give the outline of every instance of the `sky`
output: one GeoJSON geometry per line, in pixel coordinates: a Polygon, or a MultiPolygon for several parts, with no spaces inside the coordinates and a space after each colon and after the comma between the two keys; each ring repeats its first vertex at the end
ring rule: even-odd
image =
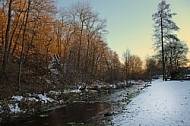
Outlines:
{"type": "MultiPolygon", "coordinates": [[[[148,56],[153,56],[154,52],[153,46],[154,40],[152,35],[154,34],[153,29],[154,22],[151,15],[158,11],[157,10],[157,5],[162,0],[57,0],[58,7],[68,7],[77,2],[80,1],[88,2],[92,8],[92,10],[99,13],[99,18],[107,20],[107,25],[106,29],[109,33],[105,37],[109,47],[114,51],[117,52],[121,60],[123,59],[123,55],[126,50],[129,49],[131,53],[138,56],[143,60],[148,56]]],[[[187,44],[190,49],[190,0],[165,0],[170,6],[171,12],[178,14],[172,18],[177,25],[180,29],[177,33],[179,38],[187,43],[187,44]]],[[[190,58],[190,53],[188,53],[188,58],[190,58]]]]}

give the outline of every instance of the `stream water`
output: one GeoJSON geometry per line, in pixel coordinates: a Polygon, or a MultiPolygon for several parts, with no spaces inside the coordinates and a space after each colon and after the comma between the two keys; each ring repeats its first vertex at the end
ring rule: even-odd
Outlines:
{"type": "Polygon", "coordinates": [[[62,106],[58,106],[56,107],[35,115],[34,116],[18,120],[14,122],[4,124],[0,124],[0,125],[5,126],[85,126],[91,126],[98,125],[96,126],[104,125],[111,121],[111,115],[108,114],[108,116],[104,114],[114,111],[113,110],[113,108],[120,105],[126,97],[128,95],[133,92],[138,91],[143,86],[133,86],[133,87],[115,91],[110,94],[106,95],[106,96],[101,98],[101,102],[96,102],[94,101],[86,103],[87,102],[76,102],[72,103],[62,106]]]}
{"type": "Polygon", "coordinates": [[[30,118],[26,118],[22,120],[16,121],[18,122],[14,122],[7,124],[2,124],[5,126],[28,126],[61,126],[70,125],[70,126],[74,125],[78,125],[89,124],[93,116],[98,118],[98,117],[102,116],[103,111],[105,111],[111,108],[111,104],[107,103],[102,103],[96,102],[98,103],[72,103],[65,106],[61,106],[58,108],[47,111],[44,111],[44,112],[34,116],[30,118]]]}

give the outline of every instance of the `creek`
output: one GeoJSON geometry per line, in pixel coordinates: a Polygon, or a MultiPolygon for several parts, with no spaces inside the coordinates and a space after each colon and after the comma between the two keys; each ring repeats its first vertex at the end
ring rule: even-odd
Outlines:
{"type": "Polygon", "coordinates": [[[17,120],[10,123],[5,123],[0,125],[5,126],[54,126],[92,126],[96,125],[98,126],[111,124],[112,122],[111,117],[115,114],[119,114],[120,111],[122,111],[122,105],[127,104],[129,103],[131,98],[141,89],[142,89],[143,85],[133,85],[132,87],[116,90],[102,97],[96,101],[91,101],[87,102],[81,101],[77,101],[61,106],[57,106],[32,116],[17,120]]]}

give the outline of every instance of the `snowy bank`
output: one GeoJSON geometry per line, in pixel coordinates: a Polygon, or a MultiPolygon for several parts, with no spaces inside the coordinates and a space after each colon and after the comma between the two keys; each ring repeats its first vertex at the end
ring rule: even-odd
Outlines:
{"type": "Polygon", "coordinates": [[[149,87],[143,90],[141,94],[134,98],[129,104],[124,107],[123,113],[119,115],[114,115],[113,120],[114,125],[119,126],[150,126],[154,125],[163,126],[169,125],[176,126],[188,126],[190,123],[190,115],[189,117],[190,109],[190,81],[165,81],[163,82],[160,78],[159,80],[153,81],[152,86],[149,87]]]}
{"type": "MultiPolygon", "coordinates": [[[[27,93],[23,95],[13,95],[12,97],[2,100],[0,104],[0,121],[1,123],[4,117],[2,116],[6,115],[5,119],[6,118],[15,117],[19,117],[19,115],[31,115],[36,113],[34,112],[38,112],[43,111],[56,106],[76,102],[91,102],[101,100],[101,98],[105,95],[109,95],[108,93],[117,89],[128,89],[129,86],[128,83],[122,82],[115,83],[113,84],[103,83],[100,82],[93,85],[85,85],[85,84],[62,90],[54,90],[47,92],[35,94],[36,93],[27,93]],[[2,114],[5,113],[7,114],[2,114]]],[[[137,85],[133,85],[135,89],[137,85]]],[[[123,101],[122,97],[120,101],[123,101]]],[[[124,98],[127,99],[127,96],[124,98]]],[[[137,84],[137,82],[134,83],[137,84]]]]}

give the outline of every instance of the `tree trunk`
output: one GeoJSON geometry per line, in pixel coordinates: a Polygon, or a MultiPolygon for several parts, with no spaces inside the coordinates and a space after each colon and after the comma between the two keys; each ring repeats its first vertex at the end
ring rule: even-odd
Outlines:
{"type": "Polygon", "coordinates": [[[162,51],[162,68],[163,76],[163,80],[165,80],[165,63],[164,50],[164,43],[163,30],[163,23],[162,12],[161,15],[161,37],[162,51]]]}
{"type": "Polygon", "coordinates": [[[3,61],[2,66],[0,72],[0,77],[2,78],[4,76],[7,65],[8,58],[8,54],[9,40],[10,42],[9,38],[11,23],[11,18],[12,4],[13,0],[10,0],[9,2],[8,17],[7,25],[5,39],[5,45],[4,50],[3,61]]]}
{"type": "Polygon", "coordinates": [[[19,91],[21,91],[21,81],[22,67],[24,56],[24,52],[25,40],[26,28],[27,30],[26,26],[27,28],[27,23],[29,15],[31,1],[29,0],[28,3],[26,18],[24,26],[24,29],[22,39],[22,45],[21,49],[22,47],[20,57],[19,70],[18,77],[19,91]]]}
{"type": "MultiPolygon", "coordinates": [[[[10,36],[10,42],[9,42],[10,43],[8,48],[8,59],[10,57],[11,47],[13,42],[13,39],[19,26],[20,19],[22,17],[22,12],[20,12],[20,14],[18,15],[18,19],[17,19],[18,20],[17,23],[15,24],[15,27],[13,28],[13,30],[12,30],[13,32],[12,32],[12,35],[10,36]]],[[[26,0],[23,7],[21,10],[23,10],[26,4],[26,0]]],[[[20,31],[20,30],[19,30],[20,31]]],[[[19,33],[20,33],[20,32],[19,33]]],[[[16,40],[17,41],[17,40],[16,40]]],[[[16,45],[16,44],[15,45],[16,45]]],[[[12,54],[12,53],[11,53],[12,54]]],[[[11,56],[12,56],[12,55],[11,56]]],[[[9,59],[8,60],[9,60],[9,59]]]]}

